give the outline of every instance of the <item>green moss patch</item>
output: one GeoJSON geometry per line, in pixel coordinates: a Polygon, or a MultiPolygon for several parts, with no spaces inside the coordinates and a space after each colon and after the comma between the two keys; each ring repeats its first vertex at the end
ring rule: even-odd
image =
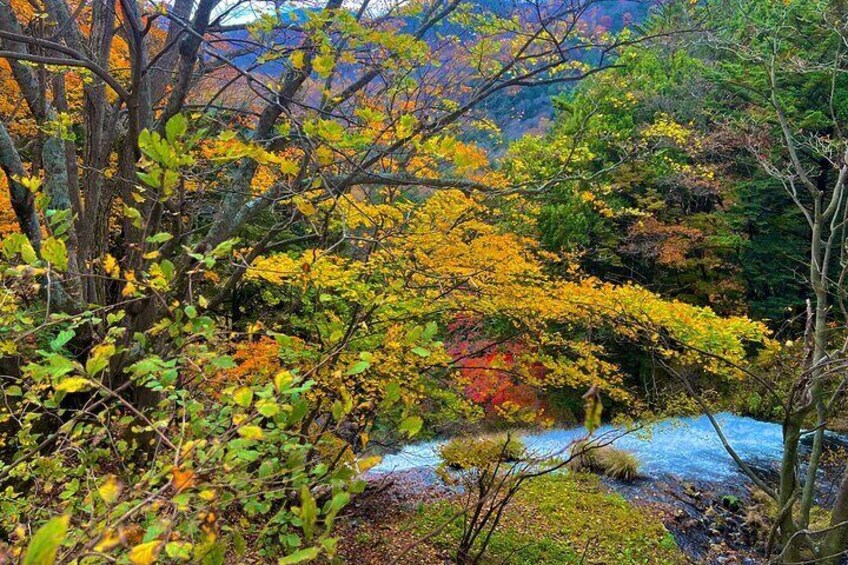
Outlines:
{"type": "MultiPolygon", "coordinates": [[[[486,562],[514,564],[564,564],[573,563],[600,564],[647,564],[656,565],[685,563],[686,559],[658,518],[647,511],[633,506],[618,494],[608,492],[595,476],[575,473],[557,473],[532,480],[515,496],[489,546],[486,562]]],[[[432,505],[422,505],[411,519],[413,529],[422,535],[434,530],[457,511],[456,502],[442,502],[432,505]]],[[[461,521],[455,521],[431,542],[439,551],[451,551],[461,534],[461,521]]]]}

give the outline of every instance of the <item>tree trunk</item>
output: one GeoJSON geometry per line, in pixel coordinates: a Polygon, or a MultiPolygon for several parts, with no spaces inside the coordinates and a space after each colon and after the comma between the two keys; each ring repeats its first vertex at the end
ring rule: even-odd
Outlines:
{"type": "Polygon", "coordinates": [[[848,550],[848,467],[844,471],[836,501],[832,510],[830,525],[831,530],[826,535],[822,547],[822,555],[825,559],[825,565],[838,565],[848,550]]]}

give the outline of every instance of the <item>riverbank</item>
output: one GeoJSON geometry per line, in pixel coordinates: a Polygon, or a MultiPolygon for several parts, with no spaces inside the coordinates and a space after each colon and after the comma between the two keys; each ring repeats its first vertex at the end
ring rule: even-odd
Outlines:
{"type": "MultiPolygon", "coordinates": [[[[493,563],[549,564],[568,563],[653,563],[754,564],[766,562],[762,543],[767,534],[770,508],[761,497],[753,493],[749,482],[727,453],[706,418],[676,418],[618,438],[615,445],[637,455],[641,463],[640,479],[630,483],[577,474],[560,474],[535,480],[517,497],[492,541],[490,558],[493,563]]],[[[459,535],[458,524],[442,525],[458,512],[458,496],[440,482],[434,470],[441,441],[414,444],[387,456],[369,475],[369,490],[342,520],[341,534],[352,562],[422,564],[451,562],[451,553],[459,535]]],[[[776,477],[776,466],[782,451],[781,426],[723,413],[717,417],[727,437],[741,456],[771,483],[776,477]]],[[[557,454],[586,432],[580,429],[522,433],[522,441],[536,454],[557,454]]],[[[844,439],[834,435],[828,442],[828,458],[843,448],[844,439]]],[[[832,484],[842,467],[831,467],[822,484],[832,484]]],[[[821,492],[820,505],[828,507],[827,492],[821,492]]],[[[602,427],[597,434],[616,433],[615,428],[602,427]]]]}
{"type": "MultiPolygon", "coordinates": [[[[503,563],[512,565],[585,563],[590,564],[643,564],[674,565],[688,563],[686,555],[678,546],[672,533],[665,527],[663,509],[633,504],[606,486],[595,475],[556,473],[529,481],[508,507],[486,553],[486,563],[503,563]]],[[[421,474],[410,472],[372,480],[369,491],[356,501],[340,523],[338,532],[342,537],[343,557],[348,563],[367,564],[429,565],[435,563],[451,563],[451,555],[461,531],[461,518],[455,518],[461,507],[457,496],[446,488],[429,482],[421,474]]]]}

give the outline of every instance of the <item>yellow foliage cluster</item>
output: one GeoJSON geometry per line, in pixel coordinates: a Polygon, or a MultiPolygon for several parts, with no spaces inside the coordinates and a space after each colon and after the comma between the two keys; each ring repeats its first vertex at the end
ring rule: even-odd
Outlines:
{"type": "Polygon", "coordinates": [[[667,114],[659,114],[652,123],[643,130],[643,136],[647,139],[667,139],[673,142],[680,147],[685,147],[689,146],[696,149],[700,146],[701,142],[693,128],[684,125],[677,122],[667,114]]]}
{"type": "MultiPolygon", "coordinates": [[[[763,325],[743,317],[721,318],[711,310],[660,297],[636,285],[614,285],[589,277],[560,278],[548,275],[544,254],[540,252],[534,239],[502,230],[493,219],[494,212],[483,203],[456,190],[439,191],[417,207],[352,202],[341,208],[341,215],[351,221],[348,227],[360,236],[381,241],[370,254],[355,257],[311,251],[296,255],[280,254],[257,258],[248,272],[247,279],[304,290],[311,288],[376,310],[369,327],[387,326],[373,363],[387,376],[407,375],[409,384],[416,382],[415,372],[434,365],[436,359],[410,355],[401,334],[409,329],[399,320],[440,319],[446,324],[460,315],[504,320],[530,349],[527,366],[540,363],[545,371],[527,371],[521,376],[530,385],[580,387],[598,384],[615,398],[628,399],[618,367],[606,360],[602,342],[594,342],[586,330],[606,328],[620,338],[655,348],[671,362],[697,364],[717,376],[740,376],[738,371],[703,352],[742,362],[749,342],[765,343],[767,332],[763,325]]],[[[381,381],[337,373],[330,376],[334,386],[371,392],[381,381]]],[[[450,359],[439,349],[439,363],[450,363],[450,359]]]]}
{"type": "Polygon", "coordinates": [[[11,204],[7,177],[4,175],[0,175],[0,238],[4,237],[8,234],[18,232],[19,228],[15,213],[11,204]]]}

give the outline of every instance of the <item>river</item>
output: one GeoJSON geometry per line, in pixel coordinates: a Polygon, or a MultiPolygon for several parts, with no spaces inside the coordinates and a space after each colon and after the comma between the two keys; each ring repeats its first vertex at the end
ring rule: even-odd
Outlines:
{"type": "MultiPolygon", "coordinates": [[[[721,483],[734,479],[739,473],[737,466],[724,448],[706,416],[667,419],[652,425],[646,430],[640,430],[618,437],[612,445],[635,454],[641,463],[641,474],[646,478],[658,479],[672,477],[682,480],[721,483]]],[[[744,460],[764,465],[779,459],[782,453],[782,434],[780,425],[725,413],[715,415],[729,442],[744,460]]],[[[424,469],[438,465],[439,459],[437,449],[447,440],[438,440],[408,445],[397,453],[386,455],[380,464],[372,469],[371,473],[384,473],[424,469]]],[[[584,436],[586,431],[582,428],[519,433],[528,450],[539,455],[559,455],[571,442],[584,436]]],[[[604,426],[595,432],[596,437],[611,438],[621,431],[609,426],[604,426]]]]}

